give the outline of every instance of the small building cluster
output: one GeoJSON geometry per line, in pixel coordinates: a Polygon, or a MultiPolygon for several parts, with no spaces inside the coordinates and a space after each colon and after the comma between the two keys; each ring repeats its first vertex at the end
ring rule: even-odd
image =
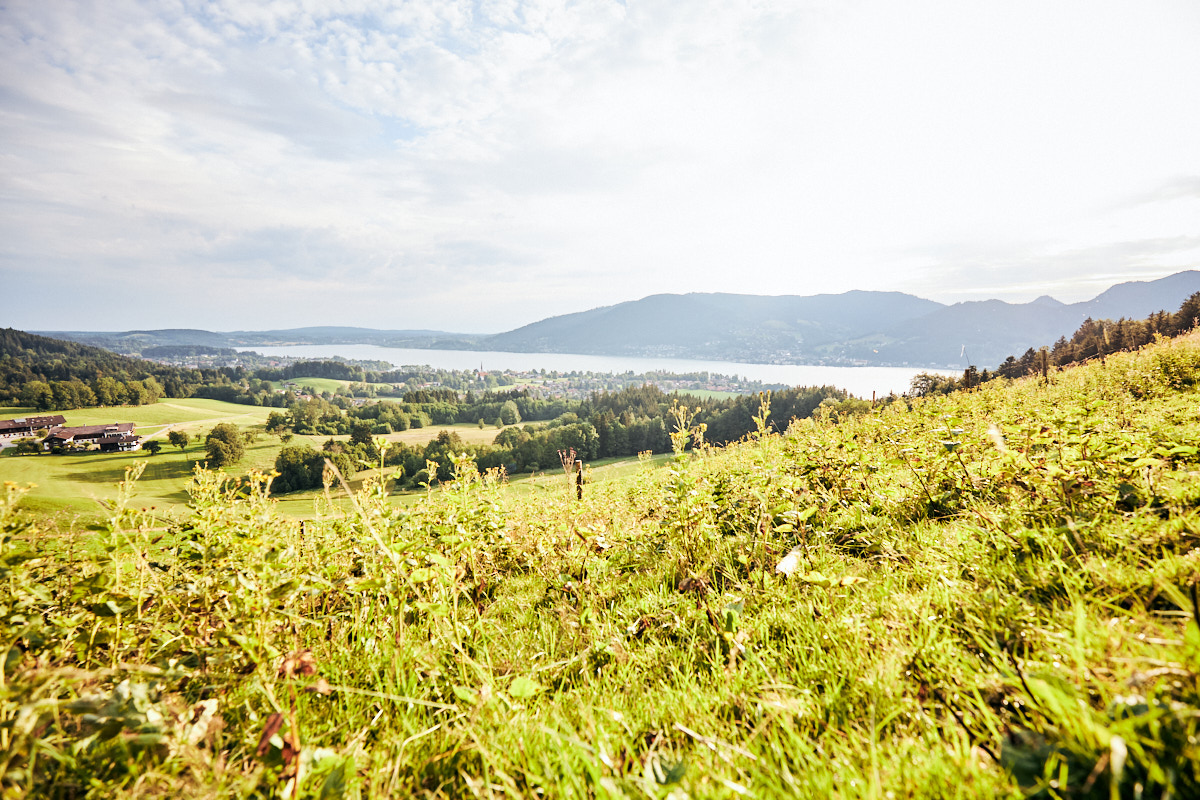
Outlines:
{"type": "Polygon", "coordinates": [[[51,415],[47,416],[34,416],[4,420],[0,420],[0,437],[7,438],[17,438],[33,436],[37,431],[64,425],[66,421],[62,415],[51,415]]]}
{"type": "Polygon", "coordinates": [[[142,440],[135,432],[135,423],[131,422],[69,427],[65,425],[66,419],[60,415],[28,417],[0,421],[0,438],[10,439],[32,437],[40,430],[48,430],[47,434],[41,441],[42,449],[49,450],[57,448],[74,449],[86,449],[95,444],[101,452],[132,451],[140,448],[142,440]]]}
{"type": "Polygon", "coordinates": [[[101,451],[130,451],[139,449],[142,440],[134,432],[135,424],[130,422],[76,427],[59,426],[52,429],[42,443],[47,450],[56,447],[76,447],[82,445],[97,444],[101,451]]]}

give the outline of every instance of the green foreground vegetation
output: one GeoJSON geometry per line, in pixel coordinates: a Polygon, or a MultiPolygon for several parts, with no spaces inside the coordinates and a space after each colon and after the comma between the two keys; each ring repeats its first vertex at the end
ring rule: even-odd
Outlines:
{"type": "MultiPolygon", "coordinates": [[[[520,797],[1006,797],[1200,797],[1200,416],[1200,336],[1193,334],[1041,378],[993,380],[974,390],[818,414],[774,433],[764,407],[746,441],[721,448],[704,447],[692,410],[675,406],[668,461],[593,472],[580,500],[568,474],[521,492],[463,456],[445,482],[399,506],[381,481],[368,480],[348,497],[336,475],[304,524],[282,516],[261,475],[247,485],[203,469],[191,479],[188,517],[166,526],[146,507],[135,467],[122,483],[100,532],[63,531],[18,508],[22,488],[7,482],[0,514],[1,651],[0,773],[5,796],[520,797]]],[[[149,463],[182,460],[168,450],[149,463]]]]}

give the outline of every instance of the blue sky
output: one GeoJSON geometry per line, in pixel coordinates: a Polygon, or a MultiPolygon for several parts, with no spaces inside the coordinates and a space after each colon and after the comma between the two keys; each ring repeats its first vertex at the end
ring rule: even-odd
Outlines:
{"type": "Polygon", "coordinates": [[[1022,302],[1046,293],[1068,302],[1089,298],[1114,283],[1200,267],[1200,5],[1193,0],[1005,2],[847,0],[799,2],[376,2],[365,0],[0,2],[0,269],[6,285],[5,325],[36,330],[190,327],[224,330],[331,324],[494,332],[550,316],[665,292],[817,293],[864,289],[905,291],[945,302],[992,297],[1022,302]]]}

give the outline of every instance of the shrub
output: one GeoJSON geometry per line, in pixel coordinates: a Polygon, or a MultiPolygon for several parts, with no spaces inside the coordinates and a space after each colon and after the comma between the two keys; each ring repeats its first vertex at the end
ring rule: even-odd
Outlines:
{"type": "Polygon", "coordinates": [[[219,468],[237,463],[244,456],[244,440],[238,429],[230,423],[218,423],[206,438],[205,445],[209,466],[213,468],[219,468]]]}

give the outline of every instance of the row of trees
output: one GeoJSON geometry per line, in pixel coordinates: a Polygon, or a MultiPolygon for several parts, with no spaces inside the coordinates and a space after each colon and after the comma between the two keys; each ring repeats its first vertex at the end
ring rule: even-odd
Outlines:
{"type": "Polygon", "coordinates": [[[124,405],[140,405],[154,403],[166,395],[166,390],[153,375],[141,380],[121,381],[106,375],[100,375],[88,383],[78,379],[45,381],[35,379],[27,382],[21,387],[18,397],[20,404],[40,410],[65,410],[101,406],[124,405]]]}
{"type": "Polygon", "coordinates": [[[1115,321],[1086,319],[1070,338],[1062,337],[1052,346],[1028,349],[1020,357],[1010,356],[993,371],[969,366],[960,378],[923,373],[914,377],[910,389],[911,393],[918,396],[969,389],[996,378],[1017,378],[1036,374],[1047,375],[1052,370],[1104,357],[1113,353],[1138,349],[1161,337],[1168,338],[1189,332],[1200,323],[1200,291],[1190,296],[1174,314],[1161,310],[1142,320],[1119,319],[1115,321]]]}
{"type": "MultiPolygon", "coordinates": [[[[349,442],[330,440],[321,452],[302,446],[286,446],[275,463],[284,479],[275,481],[274,492],[319,486],[322,472],[316,466],[323,455],[344,455],[352,466],[365,467],[380,463],[372,438],[391,420],[414,416],[437,417],[440,423],[464,422],[494,411],[507,424],[490,445],[468,445],[454,432],[444,431],[426,445],[391,444],[384,457],[386,466],[399,469],[410,487],[427,480],[426,462],[436,462],[440,475],[450,474],[456,455],[470,453],[480,471],[499,466],[511,474],[557,468],[559,450],[573,450],[584,460],[631,456],[643,452],[670,453],[671,406],[680,399],[652,385],[592,394],[587,400],[542,399],[521,391],[486,395],[453,401],[445,394],[414,395],[407,399],[431,401],[424,403],[380,403],[344,409],[321,399],[295,403],[286,413],[273,412],[268,419],[267,430],[286,439],[292,434],[322,429],[350,435],[349,442]]],[[[755,430],[760,398],[743,396],[730,399],[699,400],[688,396],[684,401],[695,405],[695,423],[706,425],[708,441],[718,445],[736,440],[755,430]]],[[[850,404],[870,405],[850,398],[844,391],[829,386],[788,389],[770,395],[770,419],[780,431],[793,419],[807,417],[820,410],[829,415],[846,412],[850,404]]]]}

